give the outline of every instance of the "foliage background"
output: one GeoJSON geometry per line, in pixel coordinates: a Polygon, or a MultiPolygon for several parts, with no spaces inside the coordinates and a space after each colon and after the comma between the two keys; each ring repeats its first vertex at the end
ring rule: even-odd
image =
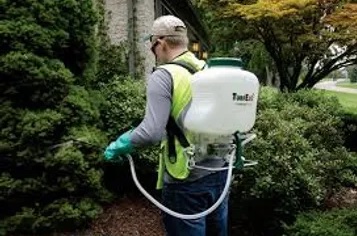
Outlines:
{"type": "MultiPolygon", "coordinates": [[[[235,46],[244,44],[253,41],[257,46],[249,53],[253,60],[261,60],[261,57],[254,57],[258,51],[266,53],[265,59],[270,62],[267,80],[272,80],[270,73],[273,72],[274,80],[279,79],[277,84],[281,91],[291,92],[300,89],[311,88],[330,73],[344,67],[357,64],[356,51],[356,19],[357,6],[356,1],[348,0],[337,1],[333,0],[285,0],[281,1],[269,0],[223,0],[219,1],[211,0],[196,0],[195,3],[201,8],[206,20],[212,29],[212,42],[216,47],[215,53],[235,54],[235,46]]],[[[261,63],[260,70],[265,69],[261,63]]]]}
{"type": "Polygon", "coordinates": [[[327,210],[327,201],[344,187],[356,189],[357,185],[357,153],[349,152],[344,146],[344,137],[342,117],[343,112],[337,100],[328,96],[324,92],[304,90],[291,94],[280,93],[275,89],[262,87],[259,99],[258,115],[254,130],[258,138],[245,148],[245,155],[247,159],[258,160],[258,165],[253,168],[248,168],[242,172],[236,174],[231,196],[231,219],[233,230],[232,235],[282,235],[284,231],[284,226],[292,224],[300,213],[314,209],[327,210]]]}
{"type": "Polygon", "coordinates": [[[104,99],[94,86],[97,72],[98,52],[98,40],[96,36],[96,28],[101,16],[90,0],[39,1],[24,0],[20,1],[6,1],[1,1],[0,30],[1,45],[0,60],[0,98],[1,102],[0,115],[1,130],[0,137],[1,168],[0,183],[0,235],[7,232],[28,233],[38,233],[59,228],[69,228],[81,226],[101,212],[101,204],[109,201],[112,196],[103,185],[101,163],[101,151],[96,147],[103,147],[107,142],[106,134],[103,130],[100,115],[100,107],[104,99]]]}
{"type": "MultiPolygon", "coordinates": [[[[132,183],[119,180],[130,178],[127,163],[121,166],[102,162],[102,153],[109,140],[115,139],[120,132],[137,123],[143,116],[145,100],[145,81],[128,77],[128,68],[127,64],[128,52],[125,41],[122,45],[111,45],[106,32],[106,23],[103,12],[103,1],[94,2],[90,0],[38,1],[26,0],[22,1],[1,1],[0,30],[1,43],[0,60],[0,86],[1,94],[0,121],[1,125],[0,144],[0,235],[11,233],[31,233],[36,235],[55,230],[68,230],[85,226],[102,212],[102,206],[111,202],[114,198],[132,190],[132,183]]],[[[137,175],[146,175],[148,169],[154,170],[151,164],[154,159],[151,148],[136,156],[141,157],[137,164],[140,169],[137,175]]]]}
{"type": "MultiPolygon", "coordinates": [[[[26,0],[18,1],[0,0],[0,37],[0,98],[1,102],[0,113],[0,235],[27,233],[37,235],[51,231],[78,228],[87,224],[101,213],[103,205],[108,204],[116,197],[134,190],[133,184],[129,181],[128,162],[121,165],[102,162],[102,153],[105,146],[119,134],[137,125],[143,116],[145,103],[145,81],[128,76],[126,43],[111,46],[106,34],[102,3],[98,1],[95,8],[91,0],[36,1],[26,0]]],[[[356,189],[356,153],[349,152],[345,147],[343,114],[337,101],[315,91],[302,91],[290,94],[282,94],[273,89],[263,88],[260,94],[258,114],[255,130],[259,138],[245,149],[246,158],[260,161],[258,166],[235,174],[235,182],[232,188],[230,217],[233,233],[244,235],[281,235],[285,232],[294,235],[317,223],[321,230],[330,222],[330,215],[320,221],[320,213],[311,213],[314,220],[306,220],[300,213],[311,210],[327,211],[326,201],[342,188],[356,189]]],[[[231,55],[245,55],[248,59],[257,58],[250,65],[260,73],[264,74],[264,69],[258,66],[269,61],[260,44],[243,44],[222,40],[221,55],[228,53],[223,43],[231,45],[238,51],[230,51],[231,55]],[[257,49],[254,53],[248,48],[257,49]]],[[[155,160],[158,150],[154,147],[134,154],[144,186],[155,186],[155,160]]],[[[339,210],[336,214],[347,220],[336,221],[335,226],[347,225],[346,232],[356,228],[351,214],[339,210]]]]}

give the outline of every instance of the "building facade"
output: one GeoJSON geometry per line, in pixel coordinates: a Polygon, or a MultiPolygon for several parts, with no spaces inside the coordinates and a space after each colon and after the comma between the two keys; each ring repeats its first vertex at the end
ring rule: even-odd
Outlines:
{"type": "Polygon", "coordinates": [[[171,14],[176,16],[183,20],[188,28],[188,34],[190,42],[189,49],[195,53],[200,58],[206,59],[209,43],[206,28],[200,19],[195,9],[190,0],[105,0],[106,19],[108,23],[108,32],[110,39],[113,44],[119,44],[125,42],[129,49],[129,70],[131,74],[141,74],[146,75],[150,73],[155,65],[155,59],[150,51],[148,43],[144,43],[144,38],[150,34],[150,30],[154,20],[158,17],[164,15],[171,14]]]}

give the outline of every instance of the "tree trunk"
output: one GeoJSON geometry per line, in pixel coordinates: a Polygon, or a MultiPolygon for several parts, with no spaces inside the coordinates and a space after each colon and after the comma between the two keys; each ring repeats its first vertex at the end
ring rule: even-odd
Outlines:
{"type": "Polygon", "coordinates": [[[266,72],[266,85],[269,86],[273,86],[273,73],[266,64],[265,68],[266,72]]]}

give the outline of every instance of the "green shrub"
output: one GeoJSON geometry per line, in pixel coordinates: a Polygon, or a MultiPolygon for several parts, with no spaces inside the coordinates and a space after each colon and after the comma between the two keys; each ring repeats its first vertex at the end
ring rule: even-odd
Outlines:
{"type": "Polygon", "coordinates": [[[76,227],[86,224],[101,211],[101,204],[110,200],[112,196],[103,185],[102,155],[103,149],[108,142],[106,135],[101,129],[100,108],[103,101],[102,96],[90,86],[95,78],[97,62],[95,28],[98,18],[98,14],[91,0],[38,1],[27,0],[19,1],[1,1],[0,35],[1,39],[0,66],[0,128],[0,234],[38,233],[57,228],[63,229],[76,227]]]}
{"type": "Polygon", "coordinates": [[[357,137],[357,114],[351,114],[347,113],[342,115],[342,119],[344,123],[345,137],[345,144],[344,144],[348,149],[352,151],[357,152],[357,147],[356,143],[357,137]]]}
{"type": "Polygon", "coordinates": [[[247,159],[258,160],[258,165],[252,168],[248,168],[237,174],[232,189],[231,205],[232,209],[231,220],[240,235],[281,235],[283,231],[283,225],[294,222],[296,215],[302,211],[323,207],[324,199],[333,192],[344,186],[356,186],[357,169],[355,165],[357,157],[342,147],[343,141],[342,123],[339,117],[339,105],[336,100],[325,98],[321,93],[314,91],[302,91],[292,94],[277,93],[269,88],[262,88],[259,103],[258,113],[256,123],[253,131],[257,134],[257,138],[245,148],[244,154],[247,159]]]}
{"type": "MultiPolygon", "coordinates": [[[[111,140],[117,139],[119,135],[139,125],[144,117],[145,113],[146,97],[145,80],[139,80],[131,78],[131,77],[115,76],[112,82],[106,84],[101,86],[100,90],[105,101],[101,108],[101,119],[103,122],[103,127],[107,132],[111,140]]],[[[145,147],[140,150],[140,156],[153,160],[157,155],[156,146],[151,147],[145,147]]]]}
{"type": "Polygon", "coordinates": [[[99,50],[98,71],[97,78],[96,82],[109,83],[117,76],[125,76],[129,74],[129,70],[127,61],[129,56],[128,55],[127,44],[123,43],[119,45],[112,45],[104,38],[101,43],[99,50]]]}
{"type": "MultiPolygon", "coordinates": [[[[6,54],[13,51],[31,52],[40,57],[54,58],[62,61],[69,70],[76,76],[88,75],[88,71],[92,70],[96,67],[91,64],[96,61],[95,57],[96,44],[95,42],[94,27],[98,20],[98,13],[93,6],[93,1],[84,0],[40,1],[24,0],[15,4],[13,1],[6,0],[1,2],[4,10],[1,16],[1,23],[2,27],[0,32],[1,44],[0,42],[1,54],[6,54]]],[[[82,77],[79,83],[85,83],[88,77],[82,77]]]]}
{"type": "MultiPolygon", "coordinates": [[[[145,115],[146,93],[144,80],[136,80],[129,77],[115,76],[112,82],[102,86],[100,90],[106,101],[102,108],[101,112],[104,128],[108,133],[109,141],[114,141],[123,133],[139,125],[145,115]]],[[[156,175],[156,163],[158,156],[158,146],[152,146],[136,150],[132,155],[134,159],[139,178],[145,188],[153,191],[155,187],[156,175]]],[[[137,190],[132,181],[126,181],[131,178],[129,170],[128,162],[124,162],[122,165],[107,163],[105,171],[105,177],[108,188],[120,195],[137,190]]]]}
{"type": "Polygon", "coordinates": [[[0,88],[1,96],[12,102],[14,107],[21,108],[37,109],[46,108],[53,108],[57,106],[59,101],[61,101],[67,95],[70,84],[74,82],[73,74],[65,67],[63,63],[56,59],[43,58],[30,52],[13,51],[1,55],[0,60],[0,68],[1,78],[0,88]]]}
{"type": "Polygon", "coordinates": [[[108,131],[108,136],[112,138],[112,139],[117,138],[118,134],[126,131],[133,126],[136,126],[144,116],[145,112],[145,81],[141,80],[135,80],[129,77],[114,77],[113,81],[104,85],[100,89],[105,99],[105,103],[102,107],[102,111],[101,112],[104,125],[104,129],[108,131]]]}
{"type": "Polygon", "coordinates": [[[318,212],[304,213],[299,215],[296,222],[291,226],[287,227],[285,236],[332,236],[353,236],[357,234],[357,209],[341,209],[325,212],[318,212]]]}
{"type": "Polygon", "coordinates": [[[4,221],[0,222],[0,235],[4,235],[7,230],[9,232],[19,232],[19,225],[27,228],[25,232],[31,232],[44,233],[50,230],[65,228],[82,227],[85,222],[89,222],[89,220],[94,219],[98,214],[102,212],[102,208],[90,198],[78,199],[71,199],[65,198],[63,199],[59,199],[43,207],[41,207],[37,202],[38,208],[22,208],[16,215],[6,218],[4,221]],[[5,227],[6,231],[2,231],[5,227]]]}

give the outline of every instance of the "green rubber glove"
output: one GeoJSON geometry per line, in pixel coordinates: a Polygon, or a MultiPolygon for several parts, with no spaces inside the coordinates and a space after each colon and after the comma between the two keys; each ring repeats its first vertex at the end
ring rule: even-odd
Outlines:
{"type": "Polygon", "coordinates": [[[106,149],[104,153],[104,159],[108,161],[113,160],[118,161],[122,161],[122,158],[120,156],[131,153],[133,151],[133,147],[130,140],[130,134],[133,130],[130,130],[120,136],[116,141],[110,143],[110,144],[106,149]]]}

